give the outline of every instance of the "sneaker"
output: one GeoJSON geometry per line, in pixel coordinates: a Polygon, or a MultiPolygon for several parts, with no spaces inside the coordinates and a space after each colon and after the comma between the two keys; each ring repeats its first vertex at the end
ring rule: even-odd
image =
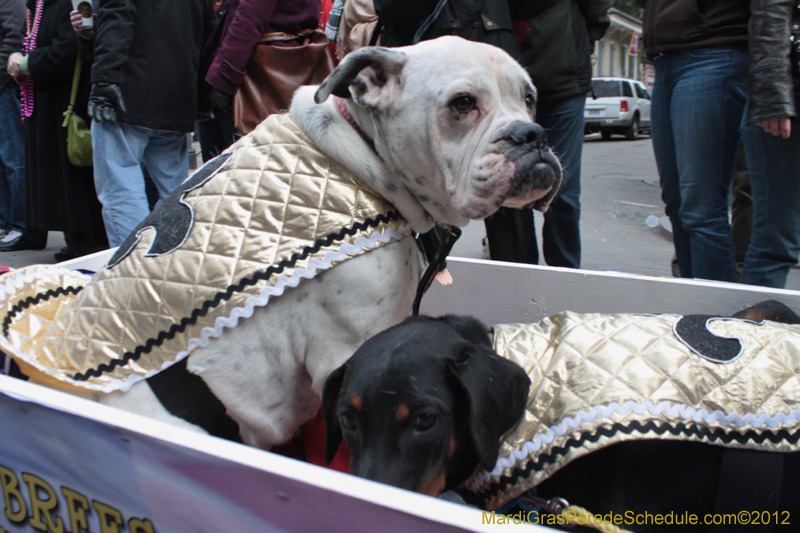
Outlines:
{"type": "Polygon", "coordinates": [[[0,229],[0,239],[4,238],[9,232],[11,230],[4,229],[0,229]]]}
{"type": "Polygon", "coordinates": [[[8,243],[16,239],[22,235],[22,232],[15,230],[9,230],[11,231],[7,231],[5,235],[1,238],[0,239],[0,243],[8,243]]]}

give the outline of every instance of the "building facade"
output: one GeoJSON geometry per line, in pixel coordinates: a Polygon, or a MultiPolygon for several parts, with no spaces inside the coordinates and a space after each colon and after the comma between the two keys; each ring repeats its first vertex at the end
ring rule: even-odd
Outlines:
{"type": "Polygon", "coordinates": [[[619,77],[636,79],[645,83],[649,91],[652,86],[653,74],[652,66],[646,59],[640,45],[642,26],[641,20],[612,7],[608,13],[612,23],[602,40],[596,42],[593,57],[593,77],[619,77]]]}

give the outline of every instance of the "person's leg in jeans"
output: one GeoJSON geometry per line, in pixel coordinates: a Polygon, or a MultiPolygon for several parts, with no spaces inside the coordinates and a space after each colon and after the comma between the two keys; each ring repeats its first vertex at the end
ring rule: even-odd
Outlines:
{"type": "MultiPolygon", "coordinates": [[[[746,102],[748,58],[746,47],[731,46],[668,53],[656,62],[666,61],[669,78],[662,80],[670,92],[670,113],[680,192],[679,218],[683,228],[690,234],[691,264],[691,277],[735,282],[735,265],[733,241],[728,215],[728,195],[739,142],[739,126],[746,102]]],[[[654,146],[659,142],[654,137],[654,146]]]]}
{"type": "MultiPolygon", "coordinates": [[[[787,276],[792,265],[796,264],[800,250],[800,120],[792,118],[791,138],[787,139],[763,131],[758,125],[752,124],[744,128],[742,134],[749,164],[753,199],[753,226],[750,243],[744,263],[740,279],[741,283],[779,288],[785,287],[787,276]]],[[[800,97],[800,92],[796,92],[796,99],[800,97]]]]}
{"type": "Polygon", "coordinates": [[[144,163],[158,190],[161,201],[180,185],[188,176],[189,165],[188,154],[188,142],[186,133],[169,131],[151,130],[150,139],[144,153],[144,163]]]}
{"type": "Polygon", "coordinates": [[[656,71],[655,81],[652,92],[651,113],[651,139],[657,166],[662,193],[661,197],[665,205],[665,214],[669,217],[672,228],[674,247],[680,275],[686,278],[692,278],[690,238],[689,232],[684,229],[679,216],[681,203],[675,141],[672,127],[671,112],[671,104],[672,93],[669,85],[672,78],[671,64],[666,55],[655,59],[653,63],[656,71]]]}
{"type": "Polygon", "coordinates": [[[550,146],[562,165],[563,173],[563,180],[556,197],[544,217],[542,232],[544,258],[547,265],[560,267],[579,268],[581,261],[580,219],[581,165],[582,151],[584,139],[584,115],[586,94],[578,96],[540,103],[537,107],[536,121],[546,130],[550,146]]]}
{"type": "Polygon", "coordinates": [[[24,220],[25,216],[24,135],[20,112],[20,105],[15,93],[15,87],[5,87],[0,89],[0,127],[3,133],[0,137],[0,228],[8,230],[22,231],[25,226],[24,220]]]}
{"type": "Polygon", "coordinates": [[[747,95],[748,57],[746,49],[737,47],[721,48],[694,50],[685,53],[692,65],[687,64],[685,74],[676,86],[672,109],[674,132],[680,147],[677,152],[680,175],[681,206],[680,217],[685,229],[691,233],[692,277],[731,282],[736,281],[734,244],[729,219],[729,201],[730,185],[740,142],[739,126],[745,107],[747,95]]]}
{"type": "Polygon", "coordinates": [[[96,191],[103,208],[103,218],[110,247],[119,246],[147,215],[150,211],[145,192],[144,179],[141,167],[142,158],[149,139],[148,132],[137,127],[121,123],[113,125],[103,122],[93,121],[91,127],[92,132],[94,175],[96,191]]]}

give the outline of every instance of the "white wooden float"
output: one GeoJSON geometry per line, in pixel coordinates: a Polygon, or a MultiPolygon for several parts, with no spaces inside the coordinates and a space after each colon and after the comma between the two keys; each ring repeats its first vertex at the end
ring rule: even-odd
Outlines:
{"type": "MultiPolygon", "coordinates": [[[[487,516],[480,511],[368,481],[245,446],[184,430],[5,376],[0,376],[0,507],[0,533],[30,531],[112,533],[121,532],[142,533],[391,532],[505,531],[509,525],[487,523],[487,516]]],[[[609,272],[594,272],[450,258],[448,264],[455,281],[449,288],[435,284],[423,300],[422,313],[433,315],[449,313],[472,314],[488,324],[535,321],[558,311],[726,314],[766,299],[776,299],[800,311],[800,292],[718,283],[657,278],[609,272]]],[[[98,270],[110,258],[110,251],[63,263],[68,267],[98,270]]],[[[529,531],[551,529],[530,525],[529,531]]]]}

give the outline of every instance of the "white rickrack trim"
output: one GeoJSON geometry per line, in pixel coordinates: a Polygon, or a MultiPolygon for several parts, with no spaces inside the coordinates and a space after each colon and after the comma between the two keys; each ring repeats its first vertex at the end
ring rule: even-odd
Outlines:
{"type": "Polygon", "coordinates": [[[281,296],[286,289],[295,288],[302,279],[312,279],[320,272],[330,269],[334,262],[344,261],[348,254],[357,254],[363,247],[370,250],[377,247],[379,243],[387,243],[411,235],[411,229],[404,224],[396,229],[387,228],[384,233],[376,230],[368,237],[361,236],[353,243],[344,243],[339,249],[327,251],[321,259],[312,259],[307,267],[295,269],[291,276],[286,275],[279,277],[274,285],[265,286],[257,297],[253,296],[247,298],[244,306],[233,308],[228,317],[218,317],[215,321],[214,327],[206,327],[202,329],[199,336],[188,341],[186,349],[178,353],[173,360],[164,362],[159,370],[149,370],[144,376],[133,374],[124,379],[114,379],[106,385],[101,385],[80,381],[58,374],[58,379],[85,389],[109,393],[118,390],[126,392],[136,383],[152,376],[183,360],[195,350],[207,346],[210,340],[221,336],[226,328],[232,329],[236,327],[240,318],[250,318],[256,308],[267,306],[270,298],[281,296]]]}
{"type": "MultiPolygon", "coordinates": [[[[7,295],[15,294],[27,284],[31,284],[37,279],[65,275],[90,279],[92,276],[81,272],[54,265],[38,265],[11,271],[2,276],[0,286],[0,302],[5,302],[7,295]]],[[[5,374],[9,374],[12,358],[10,354],[15,353],[15,349],[6,338],[0,335],[0,348],[7,350],[7,357],[5,358],[4,369],[5,374]]]]}
{"type": "Polygon", "coordinates": [[[70,275],[76,277],[80,277],[91,278],[92,276],[80,272],[55,265],[38,265],[9,272],[1,278],[3,282],[0,291],[0,302],[4,302],[8,295],[15,294],[27,284],[33,283],[36,279],[64,275],[70,275]]]}
{"type": "Polygon", "coordinates": [[[523,460],[546,444],[551,444],[556,437],[565,435],[569,430],[577,428],[583,424],[592,422],[599,417],[607,418],[614,413],[623,416],[633,413],[639,415],[646,413],[656,417],[664,415],[670,418],[677,418],[695,422],[703,422],[709,425],[716,423],[726,426],[749,427],[756,429],[764,427],[775,428],[795,424],[800,420],[800,410],[791,410],[788,414],[780,412],[774,415],[763,413],[756,415],[748,413],[743,416],[738,413],[727,414],[719,410],[711,412],[704,408],[698,409],[687,405],[664,402],[653,404],[650,400],[643,403],[630,400],[623,403],[612,402],[604,406],[594,406],[588,411],[581,410],[573,417],[565,417],[560,424],[551,427],[546,432],[537,434],[533,440],[527,442],[519,449],[514,450],[507,456],[499,458],[492,472],[481,471],[470,484],[470,489],[477,492],[481,486],[488,482],[492,476],[498,476],[506,469],[523,460]]]}

